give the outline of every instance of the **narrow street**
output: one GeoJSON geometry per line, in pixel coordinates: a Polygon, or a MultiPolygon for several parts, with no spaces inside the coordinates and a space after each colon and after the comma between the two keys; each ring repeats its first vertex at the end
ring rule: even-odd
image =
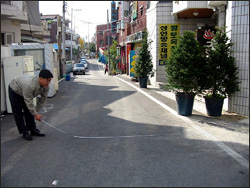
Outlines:
{"type": "MultiPolygon", "coordinates": [[[[127,83],[124,75],[112,76],[104,75],[101,65],[94,59],[88,59],[88,68],[85,75],[72,75],[70,81],[62,80],[59,84],[59,91],[53,98],[48,98],[45,106],[41,111],[45,121],[66,133],[61,132],[41,122],[37,122],[37,128],[46,133],[45,137],[33,137],[32,141],[25,140],[18,133],[12,113],[2,117],[1,126],[2,130],[1,141],[1,187],[56,187],[149,187],[249,187],[249,133],[226,130],[219,127],[213,127],[195,121],[196,126],[185,121],[167,110],[127,83]],[[216,138],[216,141],[209,138],[216,138]]],[[[148,88],[143,90],[159,101],[163,97],[148,88]]]]}

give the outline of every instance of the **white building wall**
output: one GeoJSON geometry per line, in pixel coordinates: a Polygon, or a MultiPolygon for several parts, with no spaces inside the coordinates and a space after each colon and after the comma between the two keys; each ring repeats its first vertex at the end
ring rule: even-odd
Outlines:
{"type": "MultiPolygon", "coordinates": [[[[153,69],[156,70],[156,62],[156,47],[157,43],[156,38],[156,20],[157,22],[156,15],[156,7],[157,1],[150,1],[150,7],[147,11],[146,15],[147,23],[146,21],[148,33],[148,39],[151,40],[152,40],[152,42],[150,46],[151,48],[151,52],[153,64],[153,69]]],[[[150,78],[149,77],[151,84],[152,84],[156,82],[156,75],[158,74],[155,74],[154,77],[150,78]]]]}
{"type": "Polygon", "coordinates": [[[226,12],[226,22],[227,30],[230,31],[228,34],[234,44],[233,49],[233,55],[236,59],[236,64],[239,69],[239,75],[240,87],[240,91],[235,93],[233,97],[229,98],[229,112],[233,112],[247,116],[249,116],[249,1],[229,1],[226,12]]]}

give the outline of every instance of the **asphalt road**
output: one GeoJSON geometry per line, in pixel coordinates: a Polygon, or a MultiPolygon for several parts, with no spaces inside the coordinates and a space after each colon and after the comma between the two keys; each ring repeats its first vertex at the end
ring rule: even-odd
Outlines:
{"type": "Polygon", "coordinates": [[[13,118],[11,114],[4,116],[1,122],[1,187],[124,187],[234,187],[249,187],[249,167],[244,166],[227,152],[225,147],[217,147],[220,141],[231,148],[245,159],[249,159],[249,145],[243,142],[230,141],[234,135],[235,140],[243,140],[247,134],[233,133],[222,130],[209,128],[205,125],[199,125],[210,134],[219,138],[219,142],[211,140],[188,123],[174,115],[134,88],[115,77],[104,75],[96,59],[89,59],[89,65],[85,75],[72,75],[70,81],[62,80],[59,84],[59,92],[53,97],[48,99],[46,105],[41,111],[45,121],[66,133],[63,133],[41,122],[37,122],[37,128],[46,133],[45,137],[33,137],[33,141],[26,141],[18,133],[13,118]],[[222,140],[225,136],[229,140],[222,140]]]}

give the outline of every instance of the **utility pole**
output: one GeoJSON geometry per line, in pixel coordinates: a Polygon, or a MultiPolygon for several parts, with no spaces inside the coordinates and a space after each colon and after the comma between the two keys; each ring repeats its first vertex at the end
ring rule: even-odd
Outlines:
{"type": "Polygon", "coordinates": [[[61,47],[63,46],[61,44],[62,40],[61,42],[62,31],[62,27],[61,16],[57,16],[57,26],[58,30],[59,28],[61,29],[57,31],[58,39],[57,38],[58,46],[58,52],[59,66],[58,75],[59,73],[62,78],[63,75],[63,68],[61,59],[62,51],[61,47]]]}
{"type": "Polygon", "coordinates": [[[89,42],[89,21],[88,23],[88,50],[90,55],[89,45],[90,47],[89,42]]]}
{"type": "Polygon", "coordinates": [[[110,46],[109,31],[109,21],[108,8],[107,11],[107,32],[108,38],[107,36],[108,40],[108,74],[110,71],[110,46]]]}
{"type": "Polygon", "coordinates": [[[71,8],[71,57],[70,55],[71,59],[70,59],[72,62],[72,31],[73,33],[72,26],[73,25],[72,22],[73,12],[73,8],[71,8]]]}
{"type": "MultiPolygon", "coordinates": [[[[62,60],[63,68],[66,60],[65,53],[65,24],[66,26],[65,21],[65,1],[63,1],[63,16],[62,31],[62,40],[63,44],[62,55],[62,60]]],[[[63,70],[64,72],[64,67],[63,70]]]]}
{"type": "MultiPolygon", "coordinates": [[[[72,43],[72,37],[73,33],[72,35],[73,30],[72,25],[73,27],[72,21],[73,21],[72,17],[73,19],[73,11],[82,11],[82,9],[73,9],[73,6],[71,9],[71,61],[72,59],[72,49],[73,51],[72,46],[73,48],[72,43]]],[[[73,31],[75,32],[75,30],[73,31]]],[[[75,35],[75,33],[73,34],[75,35]]],[[[75,23],[74,22],[74,24],[75,24],[75,23]]]]}

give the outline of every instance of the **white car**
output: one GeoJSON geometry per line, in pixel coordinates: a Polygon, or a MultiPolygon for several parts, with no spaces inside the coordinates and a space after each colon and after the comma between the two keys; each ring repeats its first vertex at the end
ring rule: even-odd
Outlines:
{"type": "Polygon", "coordinates": [[[95,58],[95,53],[93,52],[91,52],[89,56],[91,57],[89,58],[95,58]]]}
{"type": "Polygon", "coordinates": [[[80,74],[78,73],[85,75],[85,69],[84,64],[78,63],[76,64],[74,64],[73,71],[73,75],[80,74]]]}
{"type": "Polygon", "coordinates": [[[80,62],[80,64],[84,64],[86,70],[87,69],[88,69],[87,61],[82,59],[80,62]]]}

